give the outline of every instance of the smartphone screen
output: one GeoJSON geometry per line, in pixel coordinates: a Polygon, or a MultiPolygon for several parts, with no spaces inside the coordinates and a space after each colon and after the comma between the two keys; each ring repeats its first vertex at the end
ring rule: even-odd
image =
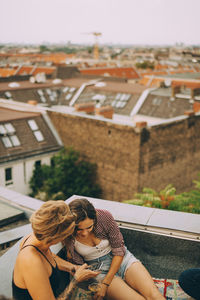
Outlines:
{"type": "Polygon", "coordinates": [[[89,265],[89,268],[94,271],[100,270],[102,268],[103,262],[98,262],[100,263],[97,263],[89,265]]]}

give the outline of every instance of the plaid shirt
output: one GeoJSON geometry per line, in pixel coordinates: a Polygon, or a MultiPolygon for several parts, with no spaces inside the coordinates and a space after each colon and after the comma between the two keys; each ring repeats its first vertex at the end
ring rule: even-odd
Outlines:
{"type": "MultiPolygon", "coordinates": [[[[126,255],[125,254],[125,250],[123,237],[116,222],[113,217],[111,213],[106,210],[96,209],[97,213],[97,223],[94,229],[94,233],[97,238],[102,239],[108,239],[110,243],[113,255],[122,256],[126,255]]],[[[72,239],[67,241],[67,243],[65,243],[67,250],[66,248],[68,255],[68,259],[72,262],[76,264],[83,264],[84,260],[82,256],[75,250],[75,245],[74,247],[75,241],[73,237],[72,239]]]]}

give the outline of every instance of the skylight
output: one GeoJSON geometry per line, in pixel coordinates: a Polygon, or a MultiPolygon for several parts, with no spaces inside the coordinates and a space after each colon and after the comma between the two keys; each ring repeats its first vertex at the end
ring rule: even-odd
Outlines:
{"type": "Polygon", "coordinates": [[[63,92],[66,93],[68,91],[69,87],[67,87],[67,86],[63,88],[63,92]]]}
{"type": "Polygon", "coordinates": [[[11,123],[0,124],[0,133],[2,141],[5,147],[8,148],[20,146],[21,143],[20,143],[19,139],[15,133],[16,131],[14,127],[11,123]]]}
{"type": "Polygon", "coordinates": [[[125,107],[125,106],[127,102],[130,98],[131,96],[130,94],[122,93],[117,93],[117,94],[114,100],[113,100],[111,105],[114,107],[118,108],[122,108],[125,107]]]}
{"type": "Polygon", "coordinates": [[[39,129],[37,123],[36,124],[35,120],[28,120],[29,127],[30,127],[33,132],[34,135],[37,141],[40,142],[44,140],[44,136],[43,135],[39,129]]]}
{"type": "Polygon", "coordinates": [[[10,137],[2,137],[2,141],[3,141],[5,147],[8,148],[12,147],[12,144],[9,138],[10,137]]]}
{"type": "Polygon", "coordinates": [[[39,96],[43,96],[43,91],[40,89],[38,89],[37,92],[39,95],[39,96]]]}
{"type": "Polygon", "coordinates": [[[10,135],[10,139],[12,142],[13,146],[19,146],[20,144],[20,142],[17,136],[16,135],[12,135],[11,137],[10,135]]]}
{"type": "Polygon", "coordinates": [[[36,120],[28,120],[28,123],[30,127],[33,131],[38,129],[38,127],[35,121],[36,120]]]}
{"type": "Polygon", "coordinates": [[[65,100],[69,100],[72,96],[72,95],[73,94],[69,93],[65,96],[65,100]]]}
{"type": "Polygon", "coordinates": [[[7,132],[8,133],[14,133],[15,131],[15,130],[12,124],[11,123],[7,123],[4,125],[7,132]]]}
{"type": "Polygon", "coordinates": [[[162,100],[162,98],[156,98],[158,97],[154,98],[152,101],[152,104],[155,105],[159,106],[161,104],[162,100]]]}
{"type": "Polygon", "coordinates": [[[38,129],[37,131],[35,131],[33,132],[38,142],[40,142],[44,140],[44,138],[42,134],[38,129]]]}

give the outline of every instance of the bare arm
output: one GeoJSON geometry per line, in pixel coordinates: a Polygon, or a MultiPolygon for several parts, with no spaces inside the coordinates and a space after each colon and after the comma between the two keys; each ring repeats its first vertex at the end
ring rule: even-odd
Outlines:
{"type": "Polygon", "coordinates": [[[122,256],[114,256],[112,260],[112,262],[110,266],[110,268],[103,281],[105,283],[110,284],[112,282],[113,278],[119,269],[122,262],[123,258],[122,256]]]}
{"type": "Polygon", "coordinates": [[[73,276],[74,272],[75,271],[77,270],[79,266],[77,265],[75,265],[69,262],[68,261],[61,258],[57,255],[53,253],[52,254],[53,256],[56,261],[58,268],[63,271],[66,271],[72,274],[73,276]]]}
{"type": "Polygon", "coordinates": [[[119,269],[122,262],[123,258],[122,256],[114,256],[111,263],[110,268],[108,272],[104,278],[102,282],[100,290],[96,293],[95,298],[100,300],[101,299],[106,295],[107,289],[112,281],[115,275],[119,269]]]}

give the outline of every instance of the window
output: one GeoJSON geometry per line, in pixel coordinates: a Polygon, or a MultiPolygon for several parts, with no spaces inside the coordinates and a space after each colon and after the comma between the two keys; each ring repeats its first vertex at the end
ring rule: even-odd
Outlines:
{"type": "Polygon", "coordinates": [[[30,127],[33,131],[38,129],[38,127],[35,121],[33,120],[28,120],[28,123],[30,127]]]}
{"type": "Polygon", "coordinates": [[[14,133],[15,131],[15,130],[12,124],[11,123],[7,123],[4,125],[7,132],[8,133],[14,133]]]}
{"type": "Polygon", "coordinates": [[[44,139],[43,135],[39,129],[37,124],[36,124],[35,120],[28,120],[28,123],[31,129],[32,130],[35,137],[38,142],[40,142],[44,140],[44,139]]]}
{"type": "Polygon", "coordinates": [[[20,146],[21,144],[18,137],[17,137],[15,128],[14,127],[11,123],[3,123],[5,124],[0,124],[0,135],[3,143],[6,148],[10,148],[20,146]]]}
{"type": "Polygon", "coordinates": [[[10,135],[10,139],[12,142],[13,146],[19,146],[20,144],[20,142],[17,136],[16,135],[12,135],[11,137],[10,135]]]}
{"type": "Polygon", "coordinates": [[[5,185],[7,186],[13,184],[12,173],[12,168],[6,168],[5,171],[5,185]]]}
{"type": "Polygon", "coordinates": [[[42,134],[38,129],[37,131],[35,131],[33,132],[38,142],[45,140],[44,139],[43,135],[42,134]]]}
{"type": "Polygon", "coordinates": [[[2,141],[3,141],[5,147],[8,148],[12,147],[12,144],[9,138],[10,137],[2,137],[2,141]]]}
{"type": "Polygon", "coordinates": [[[113,100],[111,105],[114,107],[119,108],[121,108],[126,107],[124,106],[128,103],[127,102],[131,96],[130,94],[121,93],[117,93],[114,100],[113,100]]]}
{"type": "Polygon", "coordinates": [[[35,166],[36,168],[41,166],[41,160],[37,160],[39,161],[35,161],[35,166]]]}

